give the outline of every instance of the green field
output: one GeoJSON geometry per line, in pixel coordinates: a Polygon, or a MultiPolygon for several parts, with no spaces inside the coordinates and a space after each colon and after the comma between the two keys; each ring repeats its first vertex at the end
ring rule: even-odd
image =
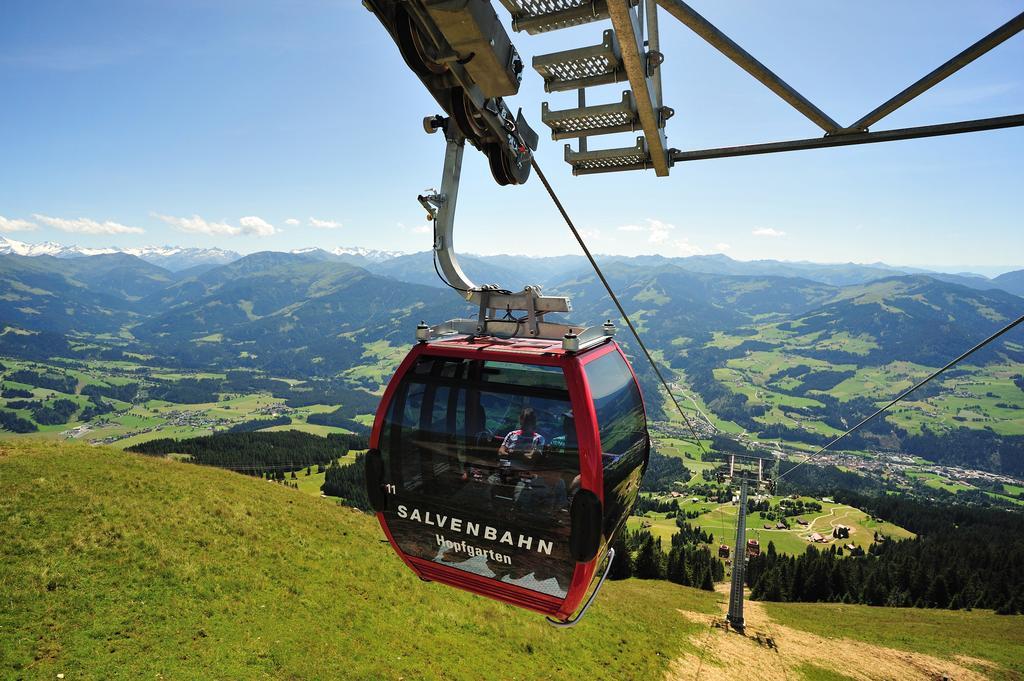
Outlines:
{"type": "MultiPolygon", "coordinates": [[[[716,332],[707,346],[728,349],[747,341],[772,343],[777,349],[751,351],[713,370],[716,380],[731,391],[746,396],[750,405],[767,407],[767,413],[754,419],[766,425],[780,424],[789,428],[808,430],[826,436],[836,435],[839,431],[823,422],[799,414],[796,410],[820,405],[814,398],[820,392],[812,390],[801,396],[786,394],[800,387],[803,377],[772,377],[779,372],[801,366],[810,367],[810,375],[819,371],[853,371],[854,375],[828,389],[827,394],[844,401],[865,397],[880,403],[891,398],[929,373],[935,368],[904,361],[894,361],[884,365],[859,367],[853,364],[831,364],[801,353],[812,348],[816,351],[832,349],[854,354],[865,354],[879,346],[869,337],[853,337],[843,332],[830,334],[826,342],[815,334],[799,335],[799,328],[783,331],[776,325],[759,326],[753,335],[716,332]]],[[[1020,364],[992,364],[981,367],[964,364],[957,369],[966,373],[937,381],[941,388],[939,394],[919,400],[906,400],[895,407],[885,418],[892,424],[916,435],[926,425],[933,430],[959,428],[990,429],[1001,435],[1024,435],[1024,403],[1012,377],[1023,372],[1020,364]]],[[[726,428],[725,432],[740,432],[726,428]]]]}
{"type": "MultiPolygon", "coordinates": [[[[322,496],[321,487],[324,484],[326,473],[316,473],[316,466],[312,466],[310,475],[306,476],[305,469],[296,472],[296,479],[292,480],[289,473],[287,477],[287,482],[294,482],[298,484],[299,491],[318,497],[322,496]]],[[[337,459],[340,465],[348,465],[354,462],[356,455],[361,452],[351,451],[344,456],[337,459]]]]}
{"type": "MultiPolygon", "coordinates": [[[[764,551],[771,541],[779,553],[799,555],[812,545],[822,549],[853,544],[866,550],[874,541],[875,532],[895,540],[913,537],[913,533],[891,523],[875,520],[859,509],[836,503],[821,502],[822,511],[789,517],[790,529],[775,529],[776,520],[766,520],[759,511],[747,515],[746,539],[758,539],[764,551]],[[831,538],[832,529],[839,524],[850,528],[850,538],[840,540],[831,538]],[[810,538],[813,533],[819,533],[827,540],[823,543],[812,542],[810,538]],[[797,519],[808,521],[808,526],[798,525],[797,519]],[[771,525],[772,529],[764,529],[765,524],[771,525]]],[[[686,520],[692,525],[697,525],[714,536],[712,548],[717,549],[717,544],[724,543],[734,546],[735,542],[738,506],[732,503],[720,504],[700,500],[694,503],[686,497],[679,499],[681,512],[697,510],[700,514],[697,518],[686,520]]],[[[661,538],[663,550],[667,551],[671,545],[671,535],[678,531],[674,518],[665,518],[663,513],[648,512],[645,516],[630,516],[627,526],[630,530],[647,529],[653,536],[661,538]]],[[[771,497],[771,503],[776,506],[783,497],[771,497]]],[[[653,495],[656,499],[667,500],[671,497],[653,495]]],[[[801,497],[804,502],[815,501],[808,497],[801,497]]]]}
{"type": "Polygon", "coordinates": [[[386,383],[392,375],[409,349],[403,346],[392,346],[387,339],[363,344],[364,350],[361,357],[364,363],[345,371],[344,376],[349,379],[362,382],[372,388],[376,393],[381,394],[386,383]]]}
{"type": "Polygon", "coordinates": [[[0,554],[0,677],[64,678],[269,678],[464,679],[662,677],[675,657],[695,654],[702,626],[684,613],[713,613],[719,609],[719,595],[661,582],[628,581],[608,583],[584,623],[568,634],[548,626],[540,616],[442,586],[420,582],[391,551],[373,517],[293,489],[220,470],[123,453],[112,449],[24,441],[0,445],[0,518],[4,519],[5,537],[0,554]]]}
{"type": "MultiPolygon", "coordinates": [[[[704,483],[701,473],[705,470],[712,470],[721,462],[703,461],[702,449],[695,443],[667,437],[661,437],[652,432],[652,444],[655,450],[662,455],[681,459],[683,463],[692,473],[688,486],[704,483]]],[[[710,449],[711,440],[702,440],[701,442],[705,450],[710,449]]]]}
{"type": "Polygon", "coordinates": [[[627,529],[634,531],[641,529],[645,529],[649,532],[657,539],[661,539],[661,545],[662,549],[666,554],[671,548],[671,536],[679,531],[674,518],[665,518],[663,514],[650,513],[642,517],[640,516],[630,516],[627,520],[627,529]]]}
{"type": "MultiPolygon", "coordinates": [[[[334,411],[339,405],[312,405],[295,409],[285,408],[283,400],[266,393],[233,394],[225,393],[219,401],[193,404],[181,404],[154,400],[133,404],[105,398],[117,411],[83,422],[76,413],[66,424],[38,425],[38,432],[17,435],[0,431],[0,439],[25,438],[51,440],[72,439],[124,448],[157,438],[189,438],[220,432],[242,422],[269,418],[273,413],[284,413],[291,418],[292,424],[272,427],[266,430],[297,430],[323,436],[328,434],[350,432],[344,428],[307,423],[311,414],[334,411]]],[[[77,393],[86,385],[115,385],[155,378],[172,381],[187,378],[224,378],[224,374],[204,372],[196,373],[175,372],[124,362],[84,362],[70,368],[2,358],[8,372],[20,369],[45,370],[66,374],[77,379],[76,393],[63,393],[3,380],[6,386],[32,390],[33,398],[50,402],[59,398],[72,400],[82,408],[89,403],[88,397],[77,393]]],[[[14,410],[19,417],[32,420],[31,410],[14,410]]],[[[0,407],[13,400],[0,398],[0,407]]],[[[378,352],[387,352],[387,347],[377,347],[378,352]]]]}
{"type": "Polygon", "coordinates": [[[919,479],[923,481],[926,486],[936,489],[941,489],[953,493],[974,489],[973,486],[953,481],[937,474],[923,471],[907,471],[908,477],[919,479]]]}

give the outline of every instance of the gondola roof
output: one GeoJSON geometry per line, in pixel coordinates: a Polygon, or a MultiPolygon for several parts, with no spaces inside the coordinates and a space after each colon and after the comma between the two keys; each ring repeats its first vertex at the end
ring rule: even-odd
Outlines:
{"type": "MultiPolygon", "coordinates": [[[[480,352],[485,357],[501,353],[513,353],[525,355],[559,357],[581,353],[591,348],[580,349],[579,353],[566,351],[561,340],[547,339],[517,338],[501,338],[490,336],[457,336],[436,340],[427,343],[432,350],[452,350],[461,352],[464,357],[466,351],[475,350],[480,352]]],[[[597,347],[603,343],[590,347],[597,347]]]]}

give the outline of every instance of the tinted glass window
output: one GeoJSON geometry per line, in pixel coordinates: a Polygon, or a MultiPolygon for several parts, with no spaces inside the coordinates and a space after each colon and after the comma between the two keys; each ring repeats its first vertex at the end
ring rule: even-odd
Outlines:
{"type": "Polygon", "coordinates": [[[579,484],[579,456],[564,375],[556,368],[440,358],[422,358],[398,388],[382,432],[381,448],[391,493],[385,515],[390,531],[401,549],[407,554],[558,597],[566,595],[575,565],[568,555],[569,499],[579,484]]]}
{"type": "Polygon", "coordinates": [[[610,352],[584,366],[596,412],[603,450],[606,457],[616,457],[628,454],[639,444],[646,440],[646,418],[639,389],[628,366],[618,352],[610,352]]]}
{"type": "Polygon", "coordinates": [[[610,352],[584,365],[596,413],[601,442],[604,471],[605,531],[609,538],[624,521],[634,505],[649,448],[645,413],[640,392],[629,367],[618,352],[610,352]]]}

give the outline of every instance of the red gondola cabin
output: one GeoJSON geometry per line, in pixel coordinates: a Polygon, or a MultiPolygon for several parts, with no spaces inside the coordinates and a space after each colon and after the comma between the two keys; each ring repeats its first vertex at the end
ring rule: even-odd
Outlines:
{"type": "Polygon", "coordinates": [[[635,503],[650,449],[644,406],[636,377],[621,350],[611,338],[578,352],[566,352],[559,341],[459,337],[417,345],[403,361],[386,391],[375,418],[367,461],[367,482],[370,499],[386,535],[396,552],[418,576],[537,611],[564,622],[579,608],[600,563],[635,503]]]}

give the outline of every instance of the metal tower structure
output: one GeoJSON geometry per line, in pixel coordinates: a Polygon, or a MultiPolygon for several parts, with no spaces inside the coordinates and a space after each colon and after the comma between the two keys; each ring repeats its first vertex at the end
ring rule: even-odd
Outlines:
{"type": "Polygon", "coordinates": [[[728,613],[725,619],[731,627],[742,634],[746,630],[743,611],[746,564],[750,554],[758,555],[760,550],[759,544],[747,542],[746,534],[747,507],[749,486],[752,482],[758,490],[766,489],[770,491],[774,484],[764,477],[764,458],[745,455],[729,454],[729,480],[738,481],[739,489],[735,545],[733,560],[728,613]]]}
{"type": "Polygon", "coordinates": [[[726,619],[733,628],[742,633],[745,627],[743,611],[746,558],[746,522],[747,500],[747,480],[743,478],[740,484],[740,491],[735,550],[730,592],[728,613],[726,619]]]}
{"type": "Polygon", "coordinates": [[[574,175],[652,168],[659,177],[667,176],[675,164],[689,161],[912,139],[1005,128],[1024,125],[1024,114],[877,131],[870,127],[1024,29],[1024,12],[1011,19],[849,125],[839,123],[682,0],[500,0],[513,16],[512,29],[534,34],[610,19],[611,27],[603,31],[600,43],[534,57],[532,66],[544,79],[546,92],[579,90],[579,107],[553,112],[544,103],[541,120],[552,129],[552,139],[579,138],[578,151],[566,144],[564,155],[574,175]],[[820,137],[704,149],[682,150],[668,146],[664,125],[676,112],[662,103],[662,73],[667,51],[658,36],[659,10],[682,24],[801,114],[825,134],[820,137]],[[621,101],[587,106],[583,88],[627,81],[631,89],[623,93],[621,101]],[[631,147],[595,150],[587,148],[587,137],[633,131],[643,133],[631,147]]]}

